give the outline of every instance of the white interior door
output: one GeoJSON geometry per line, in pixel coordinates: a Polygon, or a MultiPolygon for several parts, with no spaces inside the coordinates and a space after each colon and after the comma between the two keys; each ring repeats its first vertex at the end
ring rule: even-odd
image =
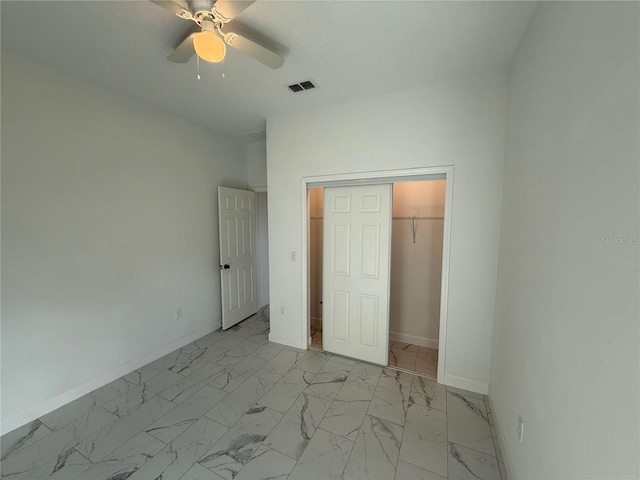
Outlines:
{"type": "Polygon", "coordinates": [[[324,189],[323,280],[323,350],[387,366],[388,344],[390,254],[392,185],[388,184],[348,187],[329,187],[324,189]]]}
{"type": "Polygon", "coordinates": [[[240,321],[257,312],[257,267],[256,244],[256,196],[255,192],[222,187],[218,187],[219,229],[222,316],[222,329],[227,329],[240,321]]]}

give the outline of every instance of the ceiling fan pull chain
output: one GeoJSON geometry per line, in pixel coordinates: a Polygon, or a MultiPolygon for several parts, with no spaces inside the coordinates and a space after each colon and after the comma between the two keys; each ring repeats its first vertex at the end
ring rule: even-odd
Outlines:
{"type": "Polygon", "coordinates": [[[223,63],[222,76],[223,81],[226,77],[225,76],[226,63],[226,59],[227,58],[223,59],[223,63]]]}
{"type": "Polygon", "coordinates": [[[197,79],[199,80],[201,79],[200,74],[200,66],[199,57],[200,56],[196,55],[197,73],[197,79]]]}

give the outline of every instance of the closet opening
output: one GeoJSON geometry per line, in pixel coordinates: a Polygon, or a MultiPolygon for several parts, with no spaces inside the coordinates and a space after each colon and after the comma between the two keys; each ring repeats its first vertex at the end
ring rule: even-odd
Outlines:
{"type": "MultiPolygon", "coordinates": [[[[446,181],[441,175],[433,179],[388,182],[392,184],[392,200],[389,295],[388,350],[388,366],[437,379],[442,300],[443,246],[445,221],[446,181]]],[[[323,286],[324,186],[307,188],[307,226],[308,348],[323,350],[323,286]]]]}

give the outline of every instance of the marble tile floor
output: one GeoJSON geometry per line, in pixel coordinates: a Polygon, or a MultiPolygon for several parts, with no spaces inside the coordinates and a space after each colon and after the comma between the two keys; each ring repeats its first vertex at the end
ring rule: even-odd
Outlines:
{"type": "MultiPolygon", "coordinates": [[[[437,376],[438,349],[436,349],[395,341],[389,341],[389,348],[388,363],[389,367],[428,376],[436,380],[437,376]]],[[[311,342],[309,346],[313,349],[322,350],[322,330],[321,326],[312,325],[310,329],[311,342]]]]}
{"type": "Polygon", "coordinates": [[[264,310],[227,331],[215,331],[0,438],[2,479],[162,480],[353,479],[465,479],[506,480],[489,404],[482,395],[443,386],[429,379],[317,351],[303,351],[268,342],[268,313],[264,310]]]}
{"type": "Polygon", "coordinates": [[[404,370],[418,373],[418,374],[430,376],[435,379],[437,374],[438,350],[431,348],[395,341],[389,341],[389,357],[388,362],[390,367],[395,367],[404,370]]]}

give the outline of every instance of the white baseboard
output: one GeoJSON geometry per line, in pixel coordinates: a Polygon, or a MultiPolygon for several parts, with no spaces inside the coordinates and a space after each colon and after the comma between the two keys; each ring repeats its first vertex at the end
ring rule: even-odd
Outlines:
{"type": "Polygon", "coordinates": [[[5,419],[0,424],[0,434],[3,435],[63,406],[139,368],[217,329],[221,325],[205,327],[180,338],[118,366],[106,373],[93,378],[89,381],[81,385],[19,413],[5,419]]]}
{"type": "Polygon", "coordinates": [[[307,343],[301,339],[297,339],[289,337],[280,336],[273,333],[269,333],[269,341],[275,343],[296,348],[304,350],[307,350],[307,343]]]}
{"type": "Polygon", "coordinates": [[[397,332],[393,332],[389,331],[389,339],[395,341],[421,346],[429,348],[438,349],[439,343],[437,339],[432,339],[424,337],[411,335],[397,332]]]}
{"type": "Polygon", "coordinates": [[[477,380],[460,377],[448,374],[444,374],[444,378],[441,383],[445,384],[445,385],[454,387],[485,395],[488,393],[488,382],[479,381],[477,380]]]}
{"type": "Polygon", "coordinates": [[[507,478],[510,480],[517,480],[510,453],[506,443],[503,431],[500,425],[492,393],[490,387],[487,396],[489,403],[489,407],[491,410],[494,422],[494,426],[496,430],[500,444],[499,447],[502,453],[502,457],[503,463],[507,471],[507,478]]]}

